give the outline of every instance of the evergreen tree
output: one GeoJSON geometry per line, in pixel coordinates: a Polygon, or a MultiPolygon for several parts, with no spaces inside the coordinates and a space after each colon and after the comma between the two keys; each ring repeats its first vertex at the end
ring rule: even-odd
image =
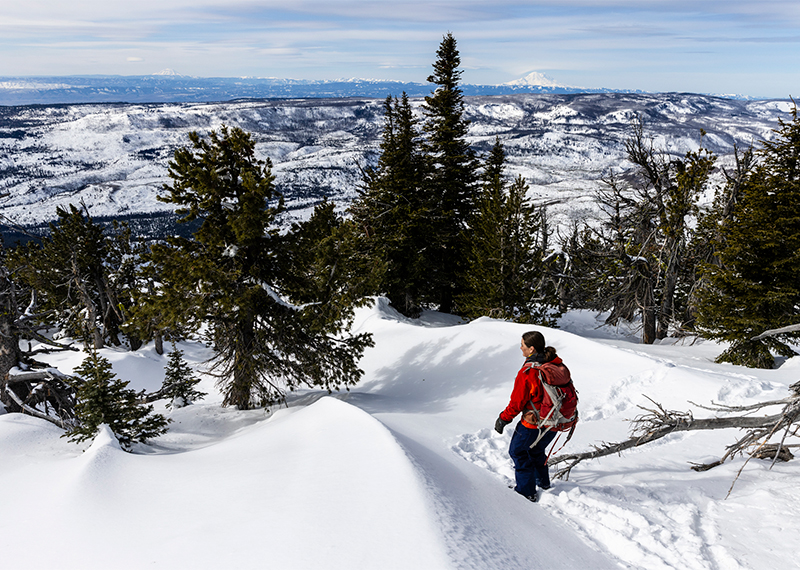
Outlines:
{"type": "Polygon", "coordinates": [[[377,167],[366,169],[364,189],[350,208],[352,218],[362,236],[361,248],[383,272],[375,292],[385,294],[396,309],[404,315],[416,317],[428,296],[430,268],[425,258],[425,253],[433,238],[431,230],[433,223],[429,215],[428,197],[423,192],[424,163],[416,119],[407,96],[404,92],[400,100],[388,96],[384,104],[384,123],[381,145],[381,154],[377,167]]]}
{"type": "Polygon", "coordinates": [[[338,323],[337,335],[350,328],[353,307],[362,306],[369,302],[368,296],[374,292],[382,275],[382,267],[360,249],[354,222],[344,220],[335,210],[335,205],[326,199],[315,207],[311,217],[305,222],[294,224],[288,234],[281,261],[284,266],[293,268],[280,276],[280,289],[296,303],[303,305],[309,315],[317,316],[308,322],[313,326],[327,327],[327,323],[338,323]]]}
{"type": "Polygon", "coordinates": [[[184,304],[177,306],[167,307],[164,302],[160,302],[163,292],[161,285],[164,281],[161,274],[162,266],[157,260],[158,256],[165,254],[169,247],[162,249],[163,244],[156,246],[142,256],[142,261],[137,267],[137,278],[141,283],[139,289],[131,293],[134,301],[128,312],[128,319],[123,328],[129,336],[134,336],[144,342],[153,340],[156,353],[160,355],[164,355],[164,340],[169,340],[177,342],[187,337],[189,328],[180,316],[185,308],[184,304]]]}
{"type": "Polygon", "coordinates": [[[144,239],[133,237],[131,229],[126,223],[113,220],[104,233],[106,245],[106,255],[103,263],[104,271],[105,296],[109,307],[105,311],[104,330],[109,338],[111,344],[118,345],[115,341],[123,334],[131,350],[136,351],[142,346],[143,340],[134,328],[129,327],[138,292],[145,284],[140,271],[141,264],[148,251],[144,239]]]}
{"type": "Polygon", "coordinates": [[[428,217],[432,223],[433,234],[424,253],[431,288],[428,301],[439,305],[441,312],[453,312],[456,308],[453,301],[463,292],[463,279],[467,264],[468,247],[466,233],[478,206],[477,161],[466,139],[469,122],[464,116],[463,93],[459,86],[461,76],[460,59],[455,38],[449,32],[441,42],[429,81],[437,86],[431,96],[426,96],[423,109],[426,119],[424,126],[425,137],[426,175],[424,186],[429,206],[428,217]]]}
{"type": "Polygon", "coordinates": [[[472,224],[469,239],[470,250],[468,270],[466,274],[466,290],[457,300],[461,313],[470,318],[488,316],[522,322],[553,324],[547,317],[548,306],[536,298],[535,283],[541,279],[543,251],[539,237],[542,229],[541,216],[526,198],[528,187],[524,179],[518,176],[509,188],[504,179],[505,152],[498,138],[486,161],[482,178],[483,185],[477,214],[472,224]]]}
{"type": "Polygon", "coordinates": [[[695,329],[701,293],[708,285],[706,265],[721,266],[717,244],[723,243],[722,230],[733,218],[735,206],[741,201],[743,188],[755,165],[755,156],[753,148],[749,147],[743,152],[734,144],[735,169],[729,171],[723,167],[722,171],[726,180],[726,184],[718,188],[711,206],[700,211],[698,217],[697,225],[689,244],[689,254],[692,259],[691,265],[696,275],[693,280],[694,286],[688,297],[687,318],[687,327],[695,329]]]}
{"type": "MultiPolygon", "coordinates": [[[[131,237],[129,228],[124,224],[114,223],[109,233],[93,220],[86,210],[70,204],[69,209],[57,208],[58,222],[50,224],[50,233],[38,243],[31,241],[15,250],[8,260],[26,284],[38,293],[39,310],[51,313],[51,318],[75,338],[88,339],[87,347],[100,348],[107,344],[121,345],[120,331],[127,318],[125,313],[133,304],[132,295],[137,288],[135,266],[139,252],[131,237]]],[[[128,338],[134,350],[141,344],[135,335],[129,334],[128,338]]]]}
{"type": "MultiPolygon", "coordinates": [[[[211,371],[217,375],[224,395],[223,404],[247,409],[255,405],[267,405],[284,399],[284,386],[291,390],[299,385],[318,386],[331,390],[358,382],[361,372],[355,363],[372,339],[366,334],[346,336],[342,316],[350,313],[344,301],[333,311],[319,310],[321,298],[297,305],[281,291],[281,284],[295,281],[298,269],[285,263],[293,257],[285,253],[291,238],[281,234],[274,222],[283,209],[282,195],[274,188],[270,161],[257,159],[252,137],[240,129],[223,127],[205,139],[196,133],[189,134],[193,147],[178,149],[168,171],[174,183],[163,187],[168,193],[160,199],[177,205],[182,222],[198,220],[202,223],[191,239],[171,238],[168,244],[153,245],[151,257],[163,284],[146,301],[154,306],[150,313],[159,313],[161,329],[197,331],[203,324],[216,356],[211,371]]],[[[336,291],[332,291],[327,301],[338,299],[336,291]]]]}
{"type": "Polygon", "coordinates": [[[599,267],[603,266],[602,255],[604,251],[594,229],[585,224],[574,223],[569,233],[561,237],[555,252],[548,254],[544,261],[545,275],[543,285],[545,298],[553,299],[558,305],[558,310],[562,313],[571,308],[579,309],[602,310],[606,309],[607,284],[597,280],[599,267]]]}
{"type": "Polygon", "coordinates": [[[722,223],[716,243],[718,262],[705,265],[706,285],[701,292],[698,310],[698,324],[704,337],[732,342],[731,346],[717,360],[770,369],[775,361],[769,349],[790,357],[795,353],[784,341],[800,336],[797,331],[757,341],[751,339],[765,331],[800,323],[800,202],[800,123],[796,106],[792,112],[792,121],[788,123],[781,120],[775,141],[764,141],[758,153],[760,162],[741,184],[741,199],[732,207],[732,215],[722,223]]]}
{"type": "Polygon", "coordinates": [[[158,397],[168,399],[167,407],[183,407],[203,398],[206,394],[195,389],[200,380],[194,376],[191,369],[183,357],[183,352],[174,346],[172,351],[168,355],[168,363],[165,370],[165,378],[161,388],[158,392],[158,397]]]}
{"type": "Polygon", "coordinates": [[[132,444],[138,442],[142,443],[167,431],[168,420],[159,414],[152,414],[152,406],[139,404],[139,396],[134,390],[127,388],[129,383],[116,378],[109,361],[93,351],[75,371],[78,377],[76,384],[77,400],[74,412],[79,423],[64,434],[69,440],[77,443],[95,437],[101,424],[107,424],[124,449],[130,449],[132,444]]]}
{"type": "Polygon", "coordinates": [[[460,58],[453,35],[447,34],[441,42],[429,81],[438,87],[426,98],[423,107],[424,120],[421,134],[406,95],[400,100],[388,96],[384,104],[384,125],[380,159],[376,167],[365,169],[365,189],[351,208],[352,217],[362,235],[360,249],[382,266],[383,276],[376,292],[387,295],[393,306],[404,315],[417,316],[424,307],[435,307],[444,312],[458,312],[455,302],[465,291],[470,247],[467,234],[478,207],[478,162],[466,139],[469,122],[464,116],[464,101],[460,86],[460,58]]]}

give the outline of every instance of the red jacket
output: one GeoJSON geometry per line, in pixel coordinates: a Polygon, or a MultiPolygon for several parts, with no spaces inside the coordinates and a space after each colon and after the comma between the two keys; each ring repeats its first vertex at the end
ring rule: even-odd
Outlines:
{"type": "MultiPolygon", "coordinates": [[[[500,417],[504,422],[511,422],[519,413],[523,413],[527,410],[533,410],[535,404],[537,409],[539,408],[543,398],[544,391],[542,387],[538,369],[532,366],[532,362],[526,361],[517,374],[508,406],[501,412],[500,417]]],[[[560,364],[564,361],[559,357],[557,357],[551,361],[554,364],[560,364]]],[[[522,420],[524,426],[534,429],[538,427],[522,420]]]]}

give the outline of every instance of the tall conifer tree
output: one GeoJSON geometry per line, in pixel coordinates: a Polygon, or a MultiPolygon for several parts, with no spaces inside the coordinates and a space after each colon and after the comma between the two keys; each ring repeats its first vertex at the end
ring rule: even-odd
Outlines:
{"type": "Polygon", "coordinates": [[[418,124],[407,96],[404,92],[400,100],[389,96],[384,103],[384,123],[381,146],[381,154],[377,167],[366,169],[363,193],[351,208],[353,219],[360,229],[367,252],[384,270],[378,292],[387,295],[392,305],[404,315],[416,317],[428,295],[428,268],[425,252],[432,238],[432,225],[426,196],[423,192],[424,162],[421,150],[418,124]]]}
{"type": "Polygon", "coordinates": [[[720,356],[718,360],[765,368],[773,367],[774,359],[769,349],[790,357],[795,354],[785,341],[800,336],[797,331],[758,341],[751,340],[765,331],[800,324],[800,123],[796,106],[792,112],[792,121],[788,123],[781,120],[775,141],[763,141],[763,146],[758,153],[760,161],[741,187],[740,201],[733,206],[733,215],[722,224],[717,246],[719,263],[706,265],[707,284],[700,296],[698,323],[704,336],[731,342],[731,347],[720,356]]]}
{"type": "Polygon", "coordinates": [[[528,186],[521,176],[516,178],[510,186],[506,182],[504,172],[506,159],[503,147],[498,138],[486,161],[482,177],[482,191],[478,205],[478,211],[472,223],[469,239],[469,265],[464,279],[466,289],[457,300],[461,313],[470,318],[488,316],[525,322],[551,324],[546,316],[548,311],[546,304],[535,298],[535,283],[540,275],[543,250],[540,241],[541,217],[526,197],[528,186]]]}
{"type": "Polygon", "coordinates": [[[253,137],[240,129],[223,127],[203,138],[195,132],[189,136],[193,147],[179,149],[169,167],[173,185],[165,185],[164,201],[176,204],[184,222],[198,220],[201,224],[192,239],[172,238],[168,245],[153,245],[152,258],[164,285],[146,299],[160,311],[162,328],[197,330],[204,324],[216,356],[212,370],[218,377],[225,404],[247,409],[255,405],[268,405],[284,399],[286,389],[292,390],[299,385],[319,386],[330,390],[356,383],[361,374],[356,362],[372,339],[366,334],[350,336],[344,333],[342,316],[348,314],[348,307],[337,306],[338,311],[317,311],[322,299],[310,299],[298,306],[280,288],[298,268],[290,265],[292,257],[285,254],[292,236],[281,234],[274,221],[283,208],[283,198],[274,187],[270,161],[257,159],[253,137]]]}
{"type": "Polygon", "coordinates": [[[478,163],[466,139],[469,122],[464,116],[463,93],[459,86],[462,72],[459,68],[461,62],[455,38],[449,32],[441,42],[429,81],[437,86],[433,93],[425,98],[424,111],[426,119],[424,127],[427,165],[425,187],[434,234],[425,252],[426,264],[430,271],[429,278],[432,287],[428,301],[438,304],[441,311],[452,312],[455,308],[454,301],[463,291],[463,281],[467,263],[466,231],[476,210],[479,190],[477,182],[478,163]]]}

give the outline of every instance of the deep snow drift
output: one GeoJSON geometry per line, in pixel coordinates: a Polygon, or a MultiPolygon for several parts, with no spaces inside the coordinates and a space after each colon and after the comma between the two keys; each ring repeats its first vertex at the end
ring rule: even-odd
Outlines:
{"type": "MultiPolygon", "coordinates": [[[[564,452],[586,451],[593,445],[628,438],[629,420],[653,405],[645,395],[669,409],[692,411],[697,418],[712,414],[688,402],[736,405],[783,398],[800,371],[800,358],[768,371],[714,364],[720,345],[701,341],[642,346],[624,331],[604,329],[594,314],[570,313],[557,331],[481,318],[465,325],[446,315],[428,313],[419,320],[405,320],[379,299],[373,307],[359,310],[355,328],[372,332],[377,343],[363,358],[364,379],[353,391],[332,394],[306,390],[291,396],[288,409],[241,411],[225,408],[209,377],[198,386],[210,395],[194,405],[171,411],[156,407],[173,420],[169,433],[125,454],[107,432],[80,446],[68,442],[54,425],[25,415],[0,413],[0,560],[2,568],[215,568],[348,569],[551,568],[746,569],[795,567],[800,541],[798,463],[748,462],[726,499],[744,459],[738,458],[702,474],[690,470],[689,463],[717,460],[740,433],[736,430],[680,433],[622,455],[582,463],[533,505],[507,488],[514,472],[506,451],[512,426],[501,436],[490,429],[507,400],[520,363],[519,336],[529,328],[538,328],[571,368],[580,396],[581,423],[564,452]]],[[[104,349],[117,375],[138,389],[156,390],[163,379],[165,360],[148,347],[135,353],[104,349]]],[[[198,343],[181,343],[187,358],[199,371],[209,351],[198,343]]],[[[81,355],[50,355],[49,361],[67,373],[80,363],[81,355]]]]}

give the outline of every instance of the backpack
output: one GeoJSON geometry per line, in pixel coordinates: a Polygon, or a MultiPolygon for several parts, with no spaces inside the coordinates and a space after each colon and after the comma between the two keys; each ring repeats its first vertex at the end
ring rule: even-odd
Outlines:
{"type": "Polygon", "coordinates": [[[543,397],[538,407],[532,404],[533,409],[525,413],[530,416],[529,422],[538,426],[546,431],[570,431],[568,439],[571,437],[578,420],[577,404],[578,398],[569,369],[562,363],[556,364],[552,362],[540,364],[532,364],[539,372],[539,376],[543,390],[543,397]]]}

